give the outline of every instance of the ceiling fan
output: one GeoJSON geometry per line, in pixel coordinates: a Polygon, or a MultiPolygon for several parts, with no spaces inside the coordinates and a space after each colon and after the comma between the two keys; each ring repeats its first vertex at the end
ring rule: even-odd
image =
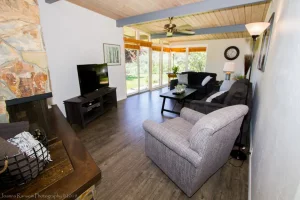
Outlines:
{"type": "Polygon", "coordinates": [[[173,17],[169,17],[170,24],[166,24],[165,23],[164,28],[166,32],[166,36],[168,37],[172,37],[173,35],[173,33],[185,35],[194,35],[195,33],[196,32],[192,31],[192,26],[188,25],[188,24],[180,26],[177,27],[176,24],[174,24],[172,23],[173,17]]]}

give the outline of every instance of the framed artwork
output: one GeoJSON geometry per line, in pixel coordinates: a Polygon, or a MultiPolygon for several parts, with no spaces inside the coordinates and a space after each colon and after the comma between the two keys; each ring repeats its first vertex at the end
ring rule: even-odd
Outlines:
{"type": "Polygon", "coordinates": [[[271,38],[273,26],[274,21],[275,13],[273,13],[269,21],[270,25],[264,32],[263,35],[261,47],[259,60],[258,65],[258,69],[264,72],[265,71],[265,67],[267,59],[271,38]]]}
{"type": "Polygon", "coordinates": [[[107,63],[109,65],[121,65],[121,50],[120,45],[110,44],[103,43],[104,53],[104,63],[107,63]]]}

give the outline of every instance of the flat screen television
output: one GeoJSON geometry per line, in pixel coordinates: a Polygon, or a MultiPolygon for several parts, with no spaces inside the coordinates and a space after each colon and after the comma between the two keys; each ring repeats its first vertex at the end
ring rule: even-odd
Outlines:
{"type": "Polygon", "coordinates": [[[81,93],[82,96],[88,93],[94,92],[100,88],[109,86],[109,82],[108,69],[107,64],[88,64],[86,65],[77,65],[77,68],[79,81],[81,93]]]}

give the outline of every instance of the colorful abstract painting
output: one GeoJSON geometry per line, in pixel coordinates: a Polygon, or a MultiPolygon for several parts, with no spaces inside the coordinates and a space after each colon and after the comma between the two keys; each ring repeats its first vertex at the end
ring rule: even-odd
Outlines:
{"type": "Polygon", "coordinates": [[[39,10],[37,0],[0,0],[0,83],[0,122],[6,121],[7,119],[6,107],[4,101],[9,99],[26,97],[50,92],[49,76],[48,71],[47,57],[42,36],[39,14],[39,10]]]}

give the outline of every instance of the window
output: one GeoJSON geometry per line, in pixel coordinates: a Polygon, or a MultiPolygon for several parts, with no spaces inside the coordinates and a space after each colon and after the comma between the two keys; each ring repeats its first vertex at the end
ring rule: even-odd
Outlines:
{"type": "Polygon", "coordinates": [[[126,75],[127,93],[128,95],[133,94],[138,92],[138,50],[129,49],[125,49],[125,59],[126,75]]]}
{"type": "Polygon", "coordinates": [[[184,52],[173,52],[172,55],[172,62],[173,62],[172,66],[178,66],[179,68],[178,72],[182,72],[186,71],[186,53],[184,52]]]}
{"type": "Polygon", "coordinates": [[[172,67],[178,66],[178,72],[191,71],[201,72],[205,71],[206,63],[206,46],[199,47],[195,46],[177,47],[169,47],[170,44],[165,41],[158,39],[152,39],[150,42],[150,35],[144,32],[133,29],[129,27],[124,27],[125,54],[126,60],[125,66],[126,70],[127,94],[133,94],[149,90],[149,88],[153,89],[167,85],[169,79],[167,73],[172,72],[172,67]],[[152,67],[149,65],[152,61],[152,67]]]}
{"type": "Polygon", "coordinates": [[[158,87],[160,84],[160,67],[159,63],[160,57],[160,52],[158,51],[152,51],[152,88],[158,87]]]}
{"type": "Polygon", "coordinates": [[[206,63],[206,52],[190,52],[188,56],[188,69],[192,71],[198,72],[202,72],[205,71],[206,63]]]}
{"type": "Polygon", "coordinates": [[[162,83],[162,85],[164,85],[168,84],[168,77],[167,73],[170,72],[169,65],[169,58],[170,53],[164,52],[163,53],[163,64],[162,62],[163,68],[162,83]]]}
{"type": "Polygon", "coordinates": [[[123,32],[124,30],[124,37],[132,38],[135,39],[136,37],[136,31],[128,27],[124,27],[123,32]]]}
{"type": "Polygon", "coordinates": [[[144,91],[149,89],[149,48],[147,47],[141,47],[139,56],[140,70],[140,77],[139,75],[140,81],[140,91],[144,91]]]}
{"type": "Polygon", "coordinates": [[[141,32],[140,33],[140,38],[138,39],[145,41],[149,41],[149,35],[145,33],[141,32]]]}

